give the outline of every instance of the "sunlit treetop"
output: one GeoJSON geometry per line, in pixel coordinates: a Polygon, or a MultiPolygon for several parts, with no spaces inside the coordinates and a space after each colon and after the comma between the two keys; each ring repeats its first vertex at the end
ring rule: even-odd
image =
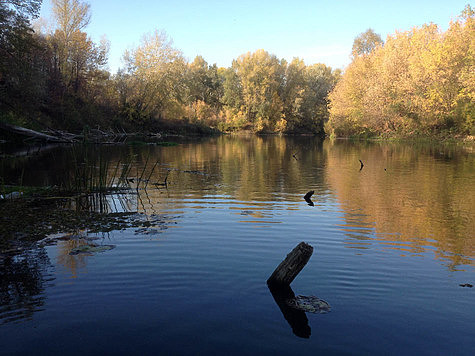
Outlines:
{"type": "Polygon", "coordinates": [[[383,41],[380,35],[374,32],[371,28],[364,32],[358,35],[355,39],[353,43],[352,49],[352,53],[353,57],[356,57],[362,55],[368,54],[379,45],[383,45],[383,41]]]}

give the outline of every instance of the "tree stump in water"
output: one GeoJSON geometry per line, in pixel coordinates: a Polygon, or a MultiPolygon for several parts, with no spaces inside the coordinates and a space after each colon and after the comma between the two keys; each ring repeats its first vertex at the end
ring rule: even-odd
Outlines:
{"type": "Polygon", "coordinates": [[[305,266],[309,260],[313,252],[313,247],[304,242],[301,242],[295,247],[279,265],[274,271],[267,281],[267,285],[278,286],[289,286],[290,284],[305,266]]]}

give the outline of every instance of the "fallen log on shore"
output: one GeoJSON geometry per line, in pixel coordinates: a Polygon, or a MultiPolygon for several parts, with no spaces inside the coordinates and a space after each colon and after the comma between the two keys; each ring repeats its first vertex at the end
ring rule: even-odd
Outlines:
{"type": "Polygon", "coordinates": [[[22,136],[26,136],[26,137],[39,139],[47,142],[66,143],[70,143],[74,140],[62,137],[54,136],[36,131],[31,129],[28,129],[23,127],[17,126],[0,121],[0,130],[7,131],[5,132],[11,133],[22,136]]]}

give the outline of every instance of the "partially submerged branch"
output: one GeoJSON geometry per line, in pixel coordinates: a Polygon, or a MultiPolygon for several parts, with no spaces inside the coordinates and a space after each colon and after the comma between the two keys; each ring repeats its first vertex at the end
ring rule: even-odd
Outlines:
{"type": "Polygon", "coordinates": [[[311,197],[314,193],[314,191],[310,191],[305,194],[304,199],[308,204],[310,206],[314,206],[314,202],[311,199],[311,197]]]}
{"type": "Polygon", "coordinates": [[[313,252],[313,247],[304,242],[301,242],[295,247],[279,265],[274,271],[267,281],[267,284],[275,286],[278,285],[285,286],[289,286],[290,284],[304,267],[309,260],[313,252]]]}

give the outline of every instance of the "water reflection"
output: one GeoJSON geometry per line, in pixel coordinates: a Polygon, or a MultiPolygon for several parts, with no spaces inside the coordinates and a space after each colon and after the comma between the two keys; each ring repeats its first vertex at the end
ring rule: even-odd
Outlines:
{"type": "Polygon", "coordinates": [[[183,214],[187,209],[198,212],[211,207],[226,208],[243,217],[242,222],[273,224],[282,221],[282,211],[301,210],[307,204],[316,206],[315,212],[331,212],[336,201],[342,221],[337,227],[347,236],[343,243],[350,248],[369,249],[372,241],[379,241],[381,246],[407,253],[407,245],[414,254],[429,248],[452,269],[464,264],[474,265],[475,195],[469,193],[475,190],[475,156],[469,148],[428,144],[388,143],[337,141],[322,141],[309,137],[235,137],[224,136],[198,142],[186,142],[174,147],[144,146],[83,146],[72,149],[52,149],[26,161],[2,161],[2,175],[6,182],[16,182],[21,175],[25,185],[49,185],[60,184],[65,172],[74,172],[73,157],[101,155],[101,160],[106,161],[111,181],[118,185],[119,176],[113,170],[127,161],[130,166],[126,178],[132,191],[122,194],[83,197],[75,202],[77,208],[108,212],[136,211],[146,215],[183,214]],[[303,202],[301,197],[310,190],[315,194],[303,202]]]}
{"type": "Polygon", "coordinates": [[[290,286],[283,286],[275,287],[277,286],[268,285],[270,291],[275,301],[282,313],[284,317],[291,327],[294,334],[299,337],[304,338],[310,338],[311,334],[311,329],[308,322],[308,319],[305,312],[303,311],[289,306],[288,301],[295,299],[295,295],[293,291],[290,286]]]}
{"type": "Polygon", "coordinates": [[[85,268],[89,254],[71,254],[71,251],[81,246],[85,246],[92,241],[102,239],[94,234],[89,235],[86,230],[80,230],[70,234],[59,235],[56,239],[57,243],[57,265],[61,266],[67,269],[70,273],[71,278],[77,278],[79,272],[85,268]]]}
{"type": "Polygon", "coordinates": [[[31,319],[34,313],[41,310],[45,302],[44,292],[48,282],[48,276],[47,272],[50,265],[50,261],[44,248],[35,248],[13,253],[6,253],[0,254],[0,324],[19,321],[25,319],[31,319]]]}
{"type": "Polygon", "coordinates": [[[475,250],[475,219],[473,215],[475,204],[475,194],[466,194],[475,190],[475,156],[463,148],[428,145],[415,146],[404,144],[372,143],[352,143],[345,141],[328,142],[325,147],[328,159],[326,178],[337,196],[344,215],[344,223],[341,228],[352,242],[351,247],[367,248],[369,246],[359,243],[363,240],[376,239],[389,248],[416,254],[422,252],[428,247],[435,249],[436,257],[448,261],[449,269],[454,269],[463,264],[474,264],[475,250]],[[362,156],[365,163],[364,170],[360,171],[358,158],[362,156]]]}

